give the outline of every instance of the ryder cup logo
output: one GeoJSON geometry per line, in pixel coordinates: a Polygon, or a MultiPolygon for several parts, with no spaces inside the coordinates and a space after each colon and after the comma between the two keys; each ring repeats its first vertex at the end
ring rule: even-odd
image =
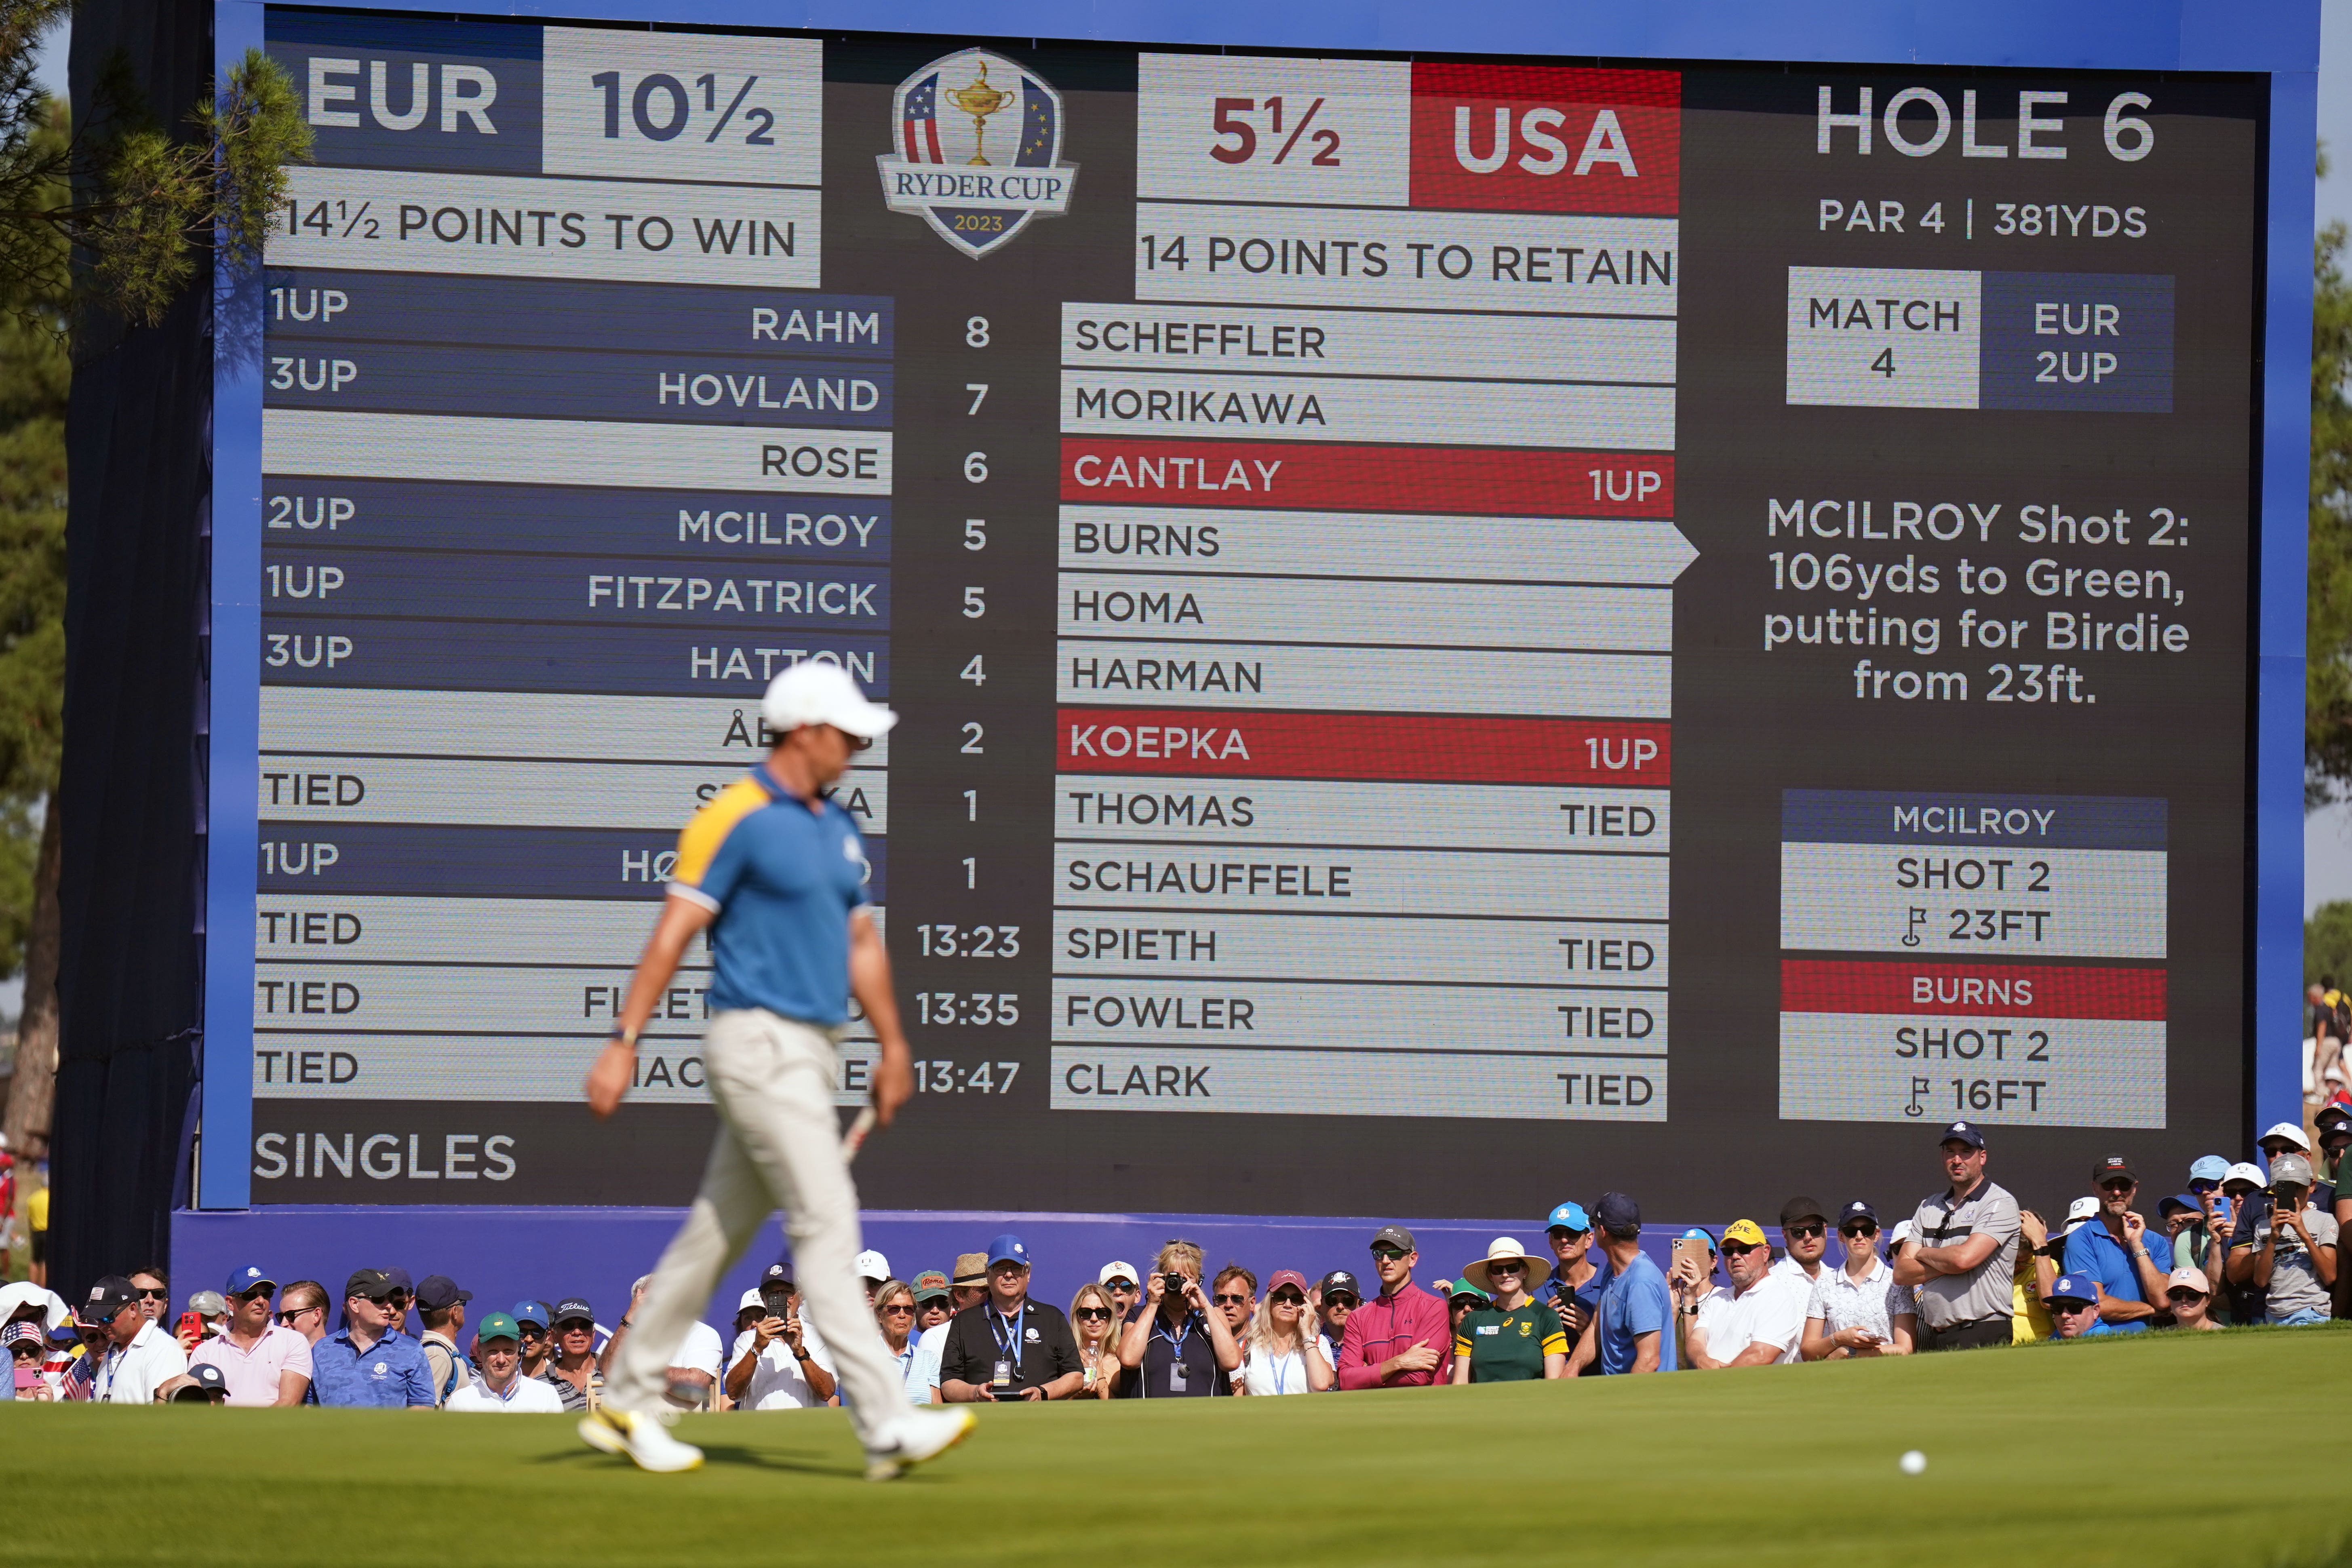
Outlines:
{"type": "Polygon", "coordinates": [[[899,86],[893,99],[896,152],[877,158],[889,209],[921,216],[942,238],[976,258],[1015,237],[1033,217],[1066,212],[1076,169],[1061,162],[1062,107],[1060,94],[1032,73],[994,52],[974,49],[954,53],[920,68],[899,86]]]}

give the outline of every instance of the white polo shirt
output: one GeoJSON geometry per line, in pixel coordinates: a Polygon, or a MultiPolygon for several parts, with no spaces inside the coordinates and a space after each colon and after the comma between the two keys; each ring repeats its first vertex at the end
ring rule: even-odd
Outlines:
{"type": "Polygon", "coordinates": [[[720,1365],[722,1347],[718,1331],[707,1323],[697,1321],[691,1325],[678,1350],[673,1353],[669,1365],[674,1368],[703,1372],[717,1381],[723,1377],[724,1368],[720,1365]]]}
{"type": "Polygon", "coordinates": [[[524,1377],[518,1370],[504,1395],[491,1390],[480,1376],[453,1390],[443,1407],[453,1412],[543,1414],[563,1415],[562,1398],[553,1385],[541,1379],[524,1377]]]}
{"type": "MultiPolygon", "coordinates": [[[[825,1402],[816,1396],[787,1343],[780,1335],[762,1351],[737,1408],[747,1410],[785,1410],[821,1407],[825,1402]]],[[[826,1345],[813,1327],[803,1325],[803,1343],[812,1361],[831,1375],[835,1371],[826,1345]]],[[[755,1343],[754,1331],[746,1330],[738,1335],[727,1363],[730,1371],[755,1343]]]]}
{"type": "Polygon", "coordinates": [[[164,1383],[187,1372],[188,1362],[176,1339],[152,1322],[146,1322],[128,1346],[111,1348],[94,1373],[92,1401],[142,1405],[152,1404],[156,1390],[164,1383]]]}
{"type": "Polygon", "coordinates": [[[1847,1328],[1861,1328],[1891,1342],[1893,1316],[1918,1313],[1918,1303],[1913,1288],[1896,1282],[1892,1266],[1881,1258],[1874,1258],[1872,1269],[1858,1280],[1842,1268],[1824,1270],[1821,1279],[1813,1286],[1805,1316],[1822,1319],[1825,1333],[1832,1334],[1847,1328]]]}
{"type": "Polygon", "coordinates": [[[1775,1365],[1799,1362],[1808,1298],[1797,1280],[1769,1272],[1756,1286],[1736,1296],[1728,1287],[1718,1287],[1703,1299],[1695,1324],[1705,1340],[1709,1356],[1728,1363],[1754,1343],[1766,1342],[1776,1348],[1775,1365]]]}

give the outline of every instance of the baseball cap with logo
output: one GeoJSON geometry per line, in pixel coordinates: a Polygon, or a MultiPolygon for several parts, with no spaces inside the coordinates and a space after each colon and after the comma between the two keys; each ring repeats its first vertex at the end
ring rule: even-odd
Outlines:
{"type": "Polygon", "coordinates": [[[868,1249],[858,1254],[855,1261],[855,1271],[860,1278],[881,1281],[894,1278],[884,1255],[877,1250],[868,1249]]]}
{"type": "Polygon", "coordinates": [[[1754,1248],[1769,1245],[1760,1226],[1752,1220],[1742,1218],[1727,1226],[1722,1237],[1722,1246],[1727,1249],[1735,1245],[1744,1245],[1754,1248]]]}
{"type": "Polygon", "coordinates": [[[2276,1153],[2266,1146],[2275,1141],[2307,1154],[2310,1146],[2307,1138],[2300,1127],[2294,1122],[2281,1121],[2265,1130],[2257,1140],[2257,1147],[2263,1147],[2265,1152],[2276,1153]]]}
{"type": "Polygon", "coordinates": [[[1983,1134],[1975,1125],[1962,1121],[1948,1124],[1939,1139],[1939,1143],[1958,1141],[1976,1150],[1983,1150],[1987,1146],[1983,1134]]]}
{"type": "Polygon", "coordinates": [[[381,1300],[388,1295],[393,1288],[387,1270],[376,1268],[362,1268],[353,1271],[347,1279],[344,1294],[346,1298],[356,1296],[370,1300],[381,1300]]]}
{"type": "Polygon", "coordinates": [[[1717,1252],[1716,1240],[1712,1234],[1704,1228],[1696,1226],[1685,1229],[1677,1239],[1685,1241],[1695,1239],[1705,1242],[1711,1256],[1717,1252]]]}
{"type": "Polygon", "coordinates": [[[556,1325],[570,1321],[582,1321],[593,1327],[595,1321],[593,1309],[588,1301],[580,1298],[567,1298],[558,1302],[555,1310],[556,1325]]]}
{"type": "Polygon", "coordinates": [[[976,1252],[959,1255],[955,1262],[952,1284],[961,1287],[983,1286],[987,1283],[986,1274],[989,1259],[984,1253],[976,1252]]]}
{"type": "Polygon", "coordinates": [[[2168,1278],[2167,1285],[2168,1290],[2175,1289],[2189,1289],[2204,1295],[2211,1294],[2211,1285],[2203,1271],[2194,1267],[2184,1266],[2172,1271],[2168,1278]]]}
{"type": "Polygon", "coordinates": [[[1123,1260],[1113,1260],[1103,1267],[1098,1275],[1098,1284],[1108,1286],[1115,1279],[1123,1279],[1132,1285],[1139,1283],[1139,1276],[1134,1266],[1123,1260]]]}
{"type": "Polygon", "coordinates": [[[1875,1207],[1865,1200],[1856,1199],[1846,1203],[1839,1212],[1838,1222],[1841,1228],[1858,1220],[1865,1220],[1874,1226],[1880,1222],[1875,1207]]]}
{"type": "Polygon", "coordinates": [[[1558,1205],[1550,1212],[1546,1223],[1546,1231],[1563,1229],[1574,1232],[1589,1232],[1592,1226],[1591,1217],[1583,1206],[1572,1201],[1566,1201],[1558,1205]]]}
{"type": "Polygon", "coordinates": [[[472,1300],[472,1292],[459,1289],[449,1277],[436,1274],[426,1278],[417,1288],[415,1298],[416,1306],[421,1310],[438,1310],[452,1305],[472,1300]]]}
{"type": "Polygon", "coordinates": [[[2210,1155],[2198,1158],[2189,1168],[2190,1182],[2210,1181],[2218,1184],[2225,1179],[2229,1172],[2230,1163],[2219,1155],[2210,1155]]]}
{"type": "Polygon", "coordinates": [[[534,1300],[527,1300],[516,1303],[509,1314],[519,1326],[527,1325],[543,1330],[550,1326],[551,1310],[545,1302],[534,1300]]]}
{"type": "Polygon", "coordinates": [[[1360,1302],[1362,1293],[1356,1276],[1345,1269],[1335,1269],[1326,1274],[1319,1282],[1318,1289],[1320,1296],[1327,1300],[1336,1294],[1344,1294],[1360,1302]]]}
{"type": "Polygon", "coordinates": [[[1386,1225],[1377,1230],[1369,1245],[1372,1248],[1391,1247],[1411,1253],[1417,1250],[1414,1239],[1409,1229],[1398,1225],[1386,1225]]]}
{"type": "Polygon", "coordinates": [[[207,1319],[226,1315],[229,1310],[226,1300],[219,1291],[205,1290],[194,1293],[187,1300],[187,1310],[207,1319]]]}
{"type": "Polygon", "coordinates": [[[2109,1155],[2100,1160],[2095,1166],[2093,1175],[2095,1187],[2102,1186],[2110,1182],[2127,1182],[2137,1184],[2137,1178],[2128,1161],[2119,1155],[2109,1155]]]}
{"type": "Polygon", "coordinates": [[[926,1270],[918,1274],[912,1283],[913,1297],[919,1305],[926,1300],[949,1299],[951,1294],[949,1278],[944,1272],[937,1270],[926,1270]]]}
{"type": "Polygon", "coordinates": [[[410,1274],[404,1268],[394,1266],[382,1270],[391,1287],[414,1298],[415,1287],[410,1274]]]}
{"type": "Polygon", "coordinates": [[[992,1240],[987,1249],[986,1265],[992,1268],[1000,1263],[1013,1262],[1027,1268],[1030,1259],[1025,1245],[1016,1234],[1003,1233],[992,1240]]]}
{"type": "Polygon", "coordinates": [[[2249,1162],[2237,1162],[2228,1165],[2223,1180],[2224,1191],[2233,1183],[2243,1182],[2255,1190],[2263,1187],[2268,1180],[2260,1167],[2249,1162]]]}
{"type": "Polygon", "coordinates": [[[894,710],[868,700],[850,676],[839,665],[810,659],[792,666],[771,681],[762,700],[761,715],[768,727],[779,734],[808,725],[827,725],[868,742],[888,731],[898,720],[894,710]]]}
{"type": "Polygon", "coordinates": [[[124,1307],[136,1305],[140,1299],[136,1289],[125,1276],[106,1276],[93,1285],[77,1317],[83,1324],[105,1327],[124,1307]]]}
{"type": "Polygon", "coordinates": [[[2089,1276],[2068,1273],[2058,1276],[2042,1300],[2048,1303],[2071,1302],[2088,1304],[2097,1300],[2097,1288],[2089,1276]]]}
{"type": "Polygon", "coordinates": [[[2273,1188],[2286,1184],[2308,1187],[2313,1183],[2313,1171],[2309,1161],[2300,1153],[2281,1153],[2273,1160],[2269,1185],[2273,1188]]]}
{"type": "Polygon", "coordinates": [[[220,1367],[208,1362],[190,1366],[186,1374],[191,1382],[175,1390],[172,1396],[172,1402],[194,1402],[217,1403],[219,1397],[225,1397],[227,1386],[225,1374],[220,1367]]]}
{"type": "Polygon", "coordinates": [[[2083,1225],[2097,1218],[2101,1211],[2101,1202],[2097,1197],[2085,1195],[2076,1198],[2070,1205],[2061,1235],[2070,1233],[2083,1225]]]}
{"type": "Polygon", "coordinates": [[[257,1266],[249,1265],[231,1272],[223,1289],[223,1294],[231,1297],[247,1294],[257,1289],[266,1289],[274,1295],[278,1284],[269,1274],[257,1266]]]}
{"type": "Polygon", "coordinates": [[[1265,1289],[1269,1298],[1277,1290],[1286,1286],[1296,1289],[1303,1296],[1307,1294],[1308,1288],[1307,1281],[1298,1271],[1286,1268],[1275,1272],[1268,1279],[1265,1289]]]}
{"type": "Polygon", "coordinates": [[[759,1283],[759,1289],[765,1290],[780,1289],[789,1289],[793,1286],[794,1275],[793,1265],[788,1261],[780,1260],[768,1266],[762,1272],[759,1283]]]}
{"type": "Polygon", "coordinates": [[[1452,1301],[1466,1300],[1481,1306],[1487,1304],[1491,1299],[1486,1293],[1465,1279],[1451,1282],[1440,1281],[1438,1294],[1452,1301]]]}
{"type": "Polygon", "coordinates": [[[509,1313],[493,1311],[486,1317],[478,1331],[478,1340],[483,1343],[500,1339],[520,1342],[520,1329],[514,1319],[509,1313]]]}

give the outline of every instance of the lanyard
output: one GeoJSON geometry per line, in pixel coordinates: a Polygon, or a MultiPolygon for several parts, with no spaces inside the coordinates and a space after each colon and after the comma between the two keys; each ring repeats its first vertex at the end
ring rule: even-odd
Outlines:
{"type": "Polygon", "coordinates": [[[1286,1372],[1293,1358],[1297,1358],[1303,1366],[1303,1352],[1295,1352],[1269,1357],[1270,1368],[1276,1384],[1277,1395],[1286,1394],[1286,1372]]]}
{"type": "Polygon", "coordinates": [[[989,1315],[989,1326],[992,1340],[1000,1352],[1017,1363],[1020,1359],[1027,1308],[1025,1303],[1011,1320],[1012,1325],[1009,1333],[1000,1327],[1006,1318],[991,1308],[989,1315]]]}
{"type": "Polygon", "coordinates": [[[1153,1332],[1155,1337],[1165,1339],[1170,1343],[1174,1360],[1180,1363],[1182,1359],[1183,1348],[1194,1321],[1193,1317],[1188,1316],[1180,1331],[1173,1334],[1169,1334],[1162,1324],[1155,1324],[1153,1332]]]}

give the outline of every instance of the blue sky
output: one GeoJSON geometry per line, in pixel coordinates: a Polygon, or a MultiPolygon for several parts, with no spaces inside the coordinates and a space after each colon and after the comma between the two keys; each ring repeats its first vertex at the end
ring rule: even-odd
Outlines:
{"type": "MultiPolygon", "coordinates": [[[[2323,0],[2323,31],[2319,119],[2322,138],[2335,154],[2336,173],[2317,186],[2318,220],[2341,219],[2352,226],[2352,0],[2323,0]]],[[[2305,911],[2325,901],[2352,898],[2352,804],[2313,814],[2305,822],[2305,911]]],[[[67,28],[53,33],[42,53],[39,75],[53,91],[64,92],[67,28]]],[[[14,1010],[5,994],[0,994],[0,1009],[14,1010]]]]}

